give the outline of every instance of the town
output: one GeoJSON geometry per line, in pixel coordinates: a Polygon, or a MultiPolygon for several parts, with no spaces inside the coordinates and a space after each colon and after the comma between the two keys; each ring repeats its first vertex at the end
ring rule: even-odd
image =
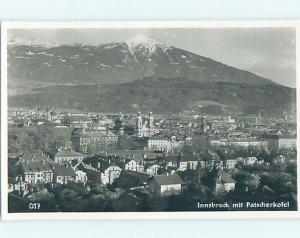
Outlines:
{"type": "Polygon", "coordinates": [[[33,212],[28,204],[39,203],[41,212],[78,211],[199,211],[197,204],[214,201],[251,202],[288,202],[292,205],[288,209],[295,210],[297,206],[296,197],[297,186],[296,177],[296,117],[286,112],[272,117],[262,110],[252,115],[216,115],[193,110],[175,114],[159,114],[148,112],[109,114],[75,111],[64,111],[53,108],[16,108],[10,107],[8,113],[8,142],[9,208],[10,212],[33,212]]]}

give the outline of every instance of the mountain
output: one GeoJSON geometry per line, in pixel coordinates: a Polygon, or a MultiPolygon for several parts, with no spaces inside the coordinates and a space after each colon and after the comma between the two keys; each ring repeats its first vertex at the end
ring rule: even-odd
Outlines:
{"type": "Polygon", "coordinates": [[[295,111],[295,90],[290,88],[274,84],[257,86],[253,84],[220,82],[200,82],[194,81],[184,78],[173,78],[171,79],[150,77],[142,80],[137,80],[133,82],[111,85],[74,85],[52,86],[35,89],[34,93],[10,97],[9,102],[9,106],[22,106],[26,107],[39,106],[53,106],[57,108],[62,108],[75,109],[83,111],[108,112],[121,112],[152,111],[155,113],[178,113],[187,110],[194,110],[216,114],[228,113],[245,114],[256,113],[260,110],[264,110],[268,113],[273,115],[287,111],[295,111]]]}
{"type": "Polygon", "coordinates": [[[237,69],[205,57],[166,44],[153,38],[142,35],[138,35],[123,42],[114,42],[97,45],[88,45],[78,44],[54,46],[50,44],[45,46],[41,45],[27,45],[13,44],[8,46],[8,73],[11,84],[16,81],[16,85],[34,81],[43,83],[70,84],[85,84],[94,83],[113,84],[131,82],[146,77],[154,76],[158,78],[185,78],[199,82],[225,82],[255,84],[259,85],[264,84],[274,84],[270,80],[263,78],[249,72],[237,69]]]}
{"type": "Polygon", "coordinates": [[[166,44],[156,39],[142,35],[138,35],[123,42],[113,42],[97,45],[89,45],[77,44],[53,46],[53,44],[43,45],[29,45],[13,44],[8,46],[9,106],[52,106],[59,108],[78,109],[84,111],[113,112],[135,112],[139,109],[145,111],[176,113],[186,110],[200,110],[210,113],[221,114],[229,111],[240,114],[256,113],[261,109],[273,114],[289,111],[295,112],[296,90],[277,84],[272,81],[199,55],[166,44]]]}

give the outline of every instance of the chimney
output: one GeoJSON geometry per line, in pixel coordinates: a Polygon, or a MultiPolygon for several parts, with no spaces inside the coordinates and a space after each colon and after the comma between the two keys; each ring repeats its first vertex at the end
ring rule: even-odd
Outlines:
{"type": "Polygon", "coordinates": [[[99,161],[97,164],[97,168],[99,169],[101,165],[99,161]]]}

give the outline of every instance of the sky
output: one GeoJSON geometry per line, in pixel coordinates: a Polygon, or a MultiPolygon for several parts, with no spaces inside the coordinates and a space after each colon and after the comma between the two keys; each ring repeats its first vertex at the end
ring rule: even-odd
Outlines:
{"type": "Polygon", "coordinates": [[[99,44],[103,43],[124,41],[139,34],[143,34],[155,38],[168,44],[215,60],[240,69],[246,70],[274,81],[280,84],[296,88],[296,32],[294,28],[164,28],[158,29],[15,29],[9,30],[8,38],[19,43],[66,44],[78,43],[89,44],[99,44]]]}

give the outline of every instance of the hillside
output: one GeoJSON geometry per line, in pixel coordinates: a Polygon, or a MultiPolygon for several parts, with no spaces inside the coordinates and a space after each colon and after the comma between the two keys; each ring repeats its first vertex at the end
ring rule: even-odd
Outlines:
{"type": "Polygon", "coordinates": [[[155,113],[177,113],[185,110],[210,108],[219,113],[227,111],[246,114],[251,113],[256,113],[260,110],[263,109],[272,114],[279,113],[283,111],[295,110],[295,89],[293,89],[274,84],[267,84],[258,86],[254,84],[223,82],[200,82],[194,81],[184,78],[161,78],[149,77],[142,80],[137,80],[133,82],[113,85],[77,85],[51,86],[35,89],[34,93],[9,97],[9,106],[53,106],[57,108],[65,108],[78,109],[84,111],[111,112],[135,112],[139,109],[143,111],[152,111],[155,113]]]}

